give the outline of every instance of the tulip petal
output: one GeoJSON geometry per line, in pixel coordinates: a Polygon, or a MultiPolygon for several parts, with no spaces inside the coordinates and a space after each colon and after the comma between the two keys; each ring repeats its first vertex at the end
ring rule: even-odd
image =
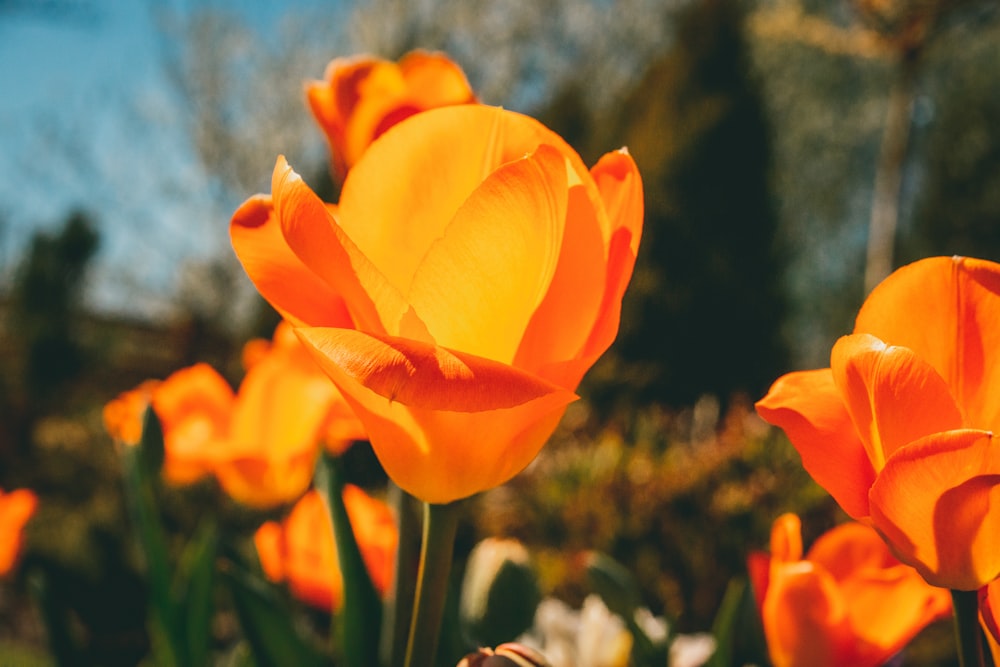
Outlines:
{"type": "Polygon", "coordinates": [[[849,515],[857,519],[868,517],[868,493],[876,475],[864,446],[856,433],[848,411],[836,388],[831,369],[788,373],[774,383],[766,396],[755,404],[758,414],[767,422],[782,428],[802,458],[803,465],[816,482],[826,489],[849,515]]]}
{"type": "Polygon", "coordinates": [[[566,406],[576,395],[514,368],[497,362],[411,340],[373,335],[346,329],[299,329],[299,335],[324,370],[331,376],[364,424],[376,454],[391,478],[405,490],[428,503],[446,503],[504,483],[533,460],[559,421],[566,406]]]}
{"type": "Polygon", "coordinates": [[[871,490],[871,520],[900,560],[915,567],[931,585],[960,590],[974,590],[1000,576],[1000,525],[992,511],[1000,505],[1000,461],[996,455],[992,433],[973,430],[957,430],[929,436],[902,448],[889,458],[871,490]]]}
{"type": "Polygon", "coordinates": [[[845,660],[851,639],[846,617],[846,606],[831,577],[823,570],[806,561],[801,561],[772,569],[768,590],[763,606],[763,620],[770,656],[774,667],[838,667],[852,663],[845,660]]]}
{"type": "Polygon", "coordinates": [[[908,347],[937,370],[947,383],[957,404],[962,407],[966,425],[989,430],[1000,430],[1000,327],[995,326],[1000,319],[1000,265],[987,261],[958,257],[937,257],[919,261],[899,269],[873,290],[860,311],[856,322],[855,333],[870,333],[891,344],[908,347]]]}
{"type": "Polygon", "coordinates": [[[280,223],[273,213],[271,196],[255,195],[242,204],[233,215],[230,225],[230,236],[235,251],[246,272],[257,289],[286,319],[297,324],[308,322],[318,326],[350,326],[351,320],[342,297],[328,284],[307,268],[289,247],[282,234],[280,223]]]}
{"type": "MultiPolygon", "coordinates": [[[[426,338],[426,331],[413,311],[399,293],[359,250],[337,223],[323,203],[282,158],[278,159],[272,179],[272,191],[275,211],[289,246],[302,262],[333,290],[342,295],[353,320],[357,326],[378,332],[406,330],[407,335],[426,338]]],[[[285,285],[285,289],[296,291],[301,289],[301,285],[295,282],[285,285]]]]}
{"type": "Polygon", "coordinates": [[[518,345],[532,316],[548,289],[557,266],[566,215],[566,161],[556,149],[542,145],[534,154],[507,164],[491,174],[458,211],[442,237],[431,246],[413,278],[408,300],[425,323],[437,344],[506,363],[512,362],[518,345]]]}
{"type": "Polygon", "coordinates": [[[578,155],[557,135],[529,117],[486,105],[457,105],[428,110],[394,126],[369,147],[347,177],[340,200],[340,225],[360,250],[401,294],[407,294],[413,277],[424,255],[434,242],[441,237],[459,209],[488,175],[504,164],[534,153],[541,144],[553,146],[568,159],[574,173],[570,183],[590,179],[578,155]]]}
{"type": "Polygon", "coordinates": [[[589,355],[599,356],[610,346],[617,334],[620,318],[622,298],[631,278],[637,255],[644,215],[642,182],[636,164],[625,149],[604,155],[591,171],[599,190],[612,225],[611,237],[609,242],[605,291],[597,326],[592,333],[586,348],[589,355]]]}
{"type": "Polygon", "coordinates": [[[831,353],[831,365],[835,382],[846,403],[856,429],[876,470],[881,469],[886,458],[900,447],[929,434],[962,427],[961,415],[944,381],[933,368],[908,348],[887,345],[876,337],[866,334],[856,334],[839,338],[831,353]]]}
{"type": "Polygon", "coordinates": [[[566,226],[557,267],[545,296],[534,312],[517,349],[514,365],[544,377],[562,386],[573,387],[594,360],[581,360],[585,344],[598,322],[599,310],[607,279],[603,270],[607,262],[604,241],[593,206],[583,187],[577,186],[569,190],[566,226]],[[568,363],[577,366],[587,364],[581,370],[567,375],[555,368],[568,363]]]}
{"type": "Polygon", "coordinates": [[[809,549],[806,559],[824,567],[838,583],[843,584],[858,572],[864,570],[874,571],[891,567],[899,564],[877,532],[869,526],[858,522],[849,522],[838,526],[828,531],[818,538],[809,549]]]}

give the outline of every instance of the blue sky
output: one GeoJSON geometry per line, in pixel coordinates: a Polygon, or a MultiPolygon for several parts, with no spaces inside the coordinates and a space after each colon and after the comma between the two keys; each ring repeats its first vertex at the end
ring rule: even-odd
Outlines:
{"type": "MultiPolygon", "coordinates": [[[[204,178],[178,115],[178,100],[166,80],[163,64],[164,34],[157,19],[158,12],[187,12],[204,4],[163,0],[0,0],[0,109],[0,144],[5,158],[0,164],[0,280],[8,280],[33,230],[57,227],[73,207],[93,212],[103,235],[90,296],[96,306],[105,310],[156,311],[157,301],[169,298],[175,288],[178,264],[226,251],[225,217],[210,232],[192,240],[187,222],[219,207],[203,186],[204,178]]],[[[233,13],[264,38],[275,35],[284,12],[317,11],[319,0],[297,0],[284,2],[217,0],[211,5],[233,13]]]]}

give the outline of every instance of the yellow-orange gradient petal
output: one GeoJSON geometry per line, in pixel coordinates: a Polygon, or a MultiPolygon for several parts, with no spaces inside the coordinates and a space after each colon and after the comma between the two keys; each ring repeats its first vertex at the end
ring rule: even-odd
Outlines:
{"type": "Polygon", "coordinates": [[[446,503],[501,484],[525,467],[536,455],[560,419],[566,405],[577,397],[571,392],[501,363],[405,339],[375,336],[345,329],[301,329],[298,333],[351,404],[368,431],[373,448],[391,478],[410,493],[429,503],[446,503]]]}
{"type": "Polygon", "coordinates": [[[0,488],[0,577],[8,575],[14,568],[19,558],[23,548],[23,530],[25,525],[35,512],[38,501],[37,497],[33,492],[26,489],[20,489],[6,493],[0,488]]]}
{"type": "Polygon", "coordinates": [[[886,458],[900,447],[929,434],[962,427],[961,415],[944,381],[933,368],[908,348],[888,345],[876,337],[866,334],[856,334],[840,338],[834,346],[831,355],[831,366],[835,383],[845,401],[857,431],[877,472],[881,469],[886,458]]]}
{"type": "Polygon", "coordinates": [[[890,344],[908,347],[935,368],[947,383],[956,402],[962,408],[965,426],[1000,431],[1000,326],[1000,265],[988,261],[957,257],[936,257],[919,261],[899,269],[873,290],[859,313],[855,328],[855,333],[871,333],[890,344]]]}
{"type": "Polygon", "coordinates": [[[803,466],[816,481],[827,490],[849,515],[859,520],[869,515],[868,492],[875,479],[875,471],[864,446],[856,433],[849,413],[834,383],[833,375],[830,369],[788,373],[778,379],[772,386],[767,395],[755,404],[758,414],[766,421],[783,429],[802,458],[803,466]]]}
{"type": "Polygon", "coordinates": [[[507,164],[491,174],[461,206],[439,240],[431,244],[413,276],[408,299],[438,345],[510,364],[530,319],[547,292],[558,262],[566,214],[566,166],[564,157],[553,148],[541,145],[534,154],[507,164]]]}
{"type": "Polygon", "coordinates": [[[929,436],[900,449],[890,457],[871,490],[872,521],[900,560],[915,567],[929,583],[945,588],[974,591],[1000,575],[1000,524],[992,518],[1000,504],[1000,460],[997,456],[992,435],[988,431],[958,430],[929,436]]]}
{"type": "MultiPolygon", "coordinates": [[[[283,158],[279,158],[272,177],[272,191],[275,209],[286,241],[296,255],[315,275],[344,298],[356,326],[377,332],[398,331],[405,316],[412,325],[418,336],[420,327],[414,323],[418,321],[399,292],[345,234],[324,204],[288,165],[283,158]]],[[[297,291],[302,287],[294,281],[280,285],[283,291],[297,291]]]]}
{"type": "Polygon", "coordinates": [[[459,209],[487,176],[504,164],[534,153],[541,144],[552,146],[566,157],[574,174],[569,182],[592,180],[577,154],[560,138],[533,119],[497,108],[480,105],[463,105],[430,110],[394,127],[369,148],[347,177],[340,200],[340,224],[359,249],[403,295],[408,294],[413,276],[429,247],[441,237],[459,209]]]}
{"type": "Polygon", "coordinates": [[[306,267],[284,240],[279,220],[274,214],[271,196],[255,195],[242,204],[233,215],[230,225],[231,242],[238,258],[257,289],[285,318],[297,324],[307,321],[317,326],[351,326],[351,320],[341,295],[306,267]]]}
{"type": "Polygon", "coordinates": [[[618,331],[622,296],[631,277],[640,238],[643,214],[642,187],[636,165],[625,150],[605,154],[591,172],[603,199],[603,207],[595,207],[586,187],[579,185],[570,188],[566,227],[559,264],[546,298],[536,311],[519,347],[515,364],[563,386],[576,386],[584,374],[613,341],[618,331]],[[607,217],[608,230],[602,229],[602,217],[607,217]],[[595,269],[604,266],[604,272],[595,269]]]}

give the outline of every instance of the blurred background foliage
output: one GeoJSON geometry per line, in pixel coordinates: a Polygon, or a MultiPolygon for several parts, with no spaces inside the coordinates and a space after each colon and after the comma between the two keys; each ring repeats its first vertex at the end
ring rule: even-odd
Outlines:
{"type": "MultiPolygon", "coordinates": [[[[159,2],[165,67],[187,113],[183,119],[214,203],[201,219],[179,222],[183,234],[224,236],[229,215],[239,200],[266,187],[275,155],[284,152],[324,197],[335,199],[322,137],[306,115],[301,80],[321,77],[327,59],[362,51],[395,58],[415,47],[445,50],[463,66],[483,101],[530,113],[560,133],[592,164],[604,151],[626,144],[643,173],[647,215],[638,267],[626,300],[619,341],[591,372],[552,443],[522,476],[472,501],[458,547],[466,553],[480,536],[505,535],[523,539],[537,560],[545,590],[578,603],[584,594],[574,554],[590,548],[608,552],[636,573],[651,608],[688,630],[707,629],[730,577],[743,571],[747,549],[765,547],[771,521],[784,510],[802,513],[807,541],[845,517],[805,473],[787,441],[755,418],[750,404],[787,369],[827,366],[830,344],[845,332],[865,294],[865,275],[932,254],[966,254],[1000,261],[1000,12],[992,1],[866,0],[506,0],[483,7],[458,0],[367,0],[321,16],[291,17],[272,40],[260,40],[238,17],[212,4],[182,14],[159,2]]],[[[76,210],[51,232],[37,232],[0,287],[0,487],[35,489],[43,498],[19,578],[0,586],[0,653],[36,659],[45,641],[40,614],[28,595],[43,579],[92,665],[134,664],[148,650],[142,572],[125,521],[117,457],[100,425],[100,407],[119,392],[197,361],[207,361],[235,383],[241,344],[253,336],[269,336],[278,318],[255,295],[231,252],[181,264],[162,318],[95,311],[88,296],[102,239],[102,212],[76,210]]],[[[223,531],[243,540],[266,517],[234,507],[211,486],[170,491],[166,525],[178,535],[190,535],[206,507],[221,507],[223,531]]],[[[365,486],[382,484],[368,449],[357,447],[350,469],[365,486]]],[[[933,637],[916,648],[924,664],[947,664],[948,638],[933,637]]],[[[212,630],[219,648],[233,640],[235,629],[225,604],[212,630]]]]}

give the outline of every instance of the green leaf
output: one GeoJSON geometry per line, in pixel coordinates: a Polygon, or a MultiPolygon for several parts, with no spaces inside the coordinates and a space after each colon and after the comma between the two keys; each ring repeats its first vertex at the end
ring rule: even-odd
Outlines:
{"type": "Polygon", "coordinates": [[[288,665],[299,667],[319,667],[328,663],[327,659],[307,641],[296,629],[292,623],[290,614],[273,587],[252,575],[239,565],[227,561],[226,566],[220,569],[220,575],[231,594],[239,621],[253,654],[254,662],[258,667],[282,667],[288,665]]]}
{"type": "Polygon", "coordinates": [[[380,636],[382,621],[382,604],[363,560],[343,499],[344,478],[343,471],[337,458],[324,453],[317,464],[314,483],[317,490],[323,498],[332,521],[339,564],[344,584],[342,610],[338,617],[336,637],[338,647],[347,667],[371,667],[378,664],[380,636]]]}
{"type": "Polygon", "coordinates": [[[126,503],[147,568],[146,574],[150,592],[150,633],[157,664],[164,665],[183,665],[187,663],[181,612],[172,596],[170,567],[166,540],[160,520],[156,496],[159,480],[159,470],[162,465],[163,439],[160,423],[152,409],[147,408],[143,421],[142,438],[137,446],[124,448],[121,455],[126,503]]]}
{"type": "Polygon", "coordinates": [[[713,625],[712,632],[716,639],[717,645],[715,653],[706,665],[710,667],[728,667],[749,664],[765,665],[770,664],[761,622],[751,587],[745,578],[737,577],[730,581],[713,625]]]}
{"type": "Polygon", "coordinates": [[[181,602],[188,663],[193,666],[207,665],[210,657],[211,625],[214,606],[213,589],[216,557],[218,549],[217,531],[214,520],[203,520],[195,535],[186,546],[181,558],[173,587],[174,599],[181,602]]]}

